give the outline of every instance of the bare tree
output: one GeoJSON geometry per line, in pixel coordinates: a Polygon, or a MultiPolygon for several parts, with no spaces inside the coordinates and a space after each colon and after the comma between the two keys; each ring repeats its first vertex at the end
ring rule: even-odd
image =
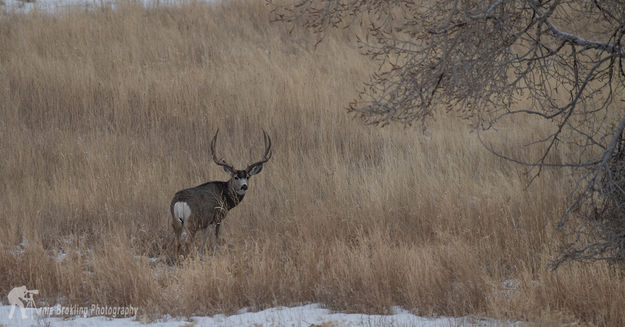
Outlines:
{"type": "Polygon", "coordinates": [[[317,32],[320,42],[332,27],[349,27],[358,34],[363,53],[379,61],[380,68],[349,108],[370,124],[381,125],[397,122],[405,124],[424,123],[438,110],[457,111],[472,123],[486,148],[496,156],[531,167],[532,181],[546,167],[572,167],[579,175],[578,183],[560,225],[575,240],[565,246],[555,266],[567,260],[606,260],[625,263],[625,142],[622,135],[625,125],[624,67],[625,1],[619,0],[489,0],[297,0],[288,4],[270,1],[275,20],[303,26],[317,32]],[[507,154],[483,139],[484,131],[493,129],[504,120],[517,116],[527,116],[543,120],[551,125],[550,134],[538,136],[528,146],[540,148],[540,155],[534,159],[507,154]],[[575,154],[562,158],[553,154],[564,144],[575,150],[575,154]]]}

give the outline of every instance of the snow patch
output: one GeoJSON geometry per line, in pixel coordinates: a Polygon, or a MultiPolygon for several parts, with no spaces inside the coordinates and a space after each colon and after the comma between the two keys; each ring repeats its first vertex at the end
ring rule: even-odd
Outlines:
{"type": "MultiPolygon", "coordinates": [[[[104,7],[108,7],[115,9],[117,1],[115,0],[0,0],[0,14],[3,11],[26,13],[36,9],[42,12],[51,13],[59,12],[69,7],[78,7],[87,10],[104,7]]],[[[137,0],[136,2],[146,7],[151,7],[161,5],[173,5],[186,2],[183,0],[137,0]]],[[[216,0],[204,0],[208,2],[212,2],[216,0]]]]}
{"type": "Polygon", "coordinates": [[[257,312],[248,312],[246,308],[233,315],[194,316],[189,319],[177,318],[169,318],[146,324],[133,318],[111,318],[99,316],[79,316],[71,318],[55,317],[43,317],[39,315],[37,309],[27,308],[27,319],[22,319],[18,307],[12,319],[8,318],[11,307],[7,305],[0,306],[0,326],[30,326],[34,325],[75,327],[80,326],[153,326],[169,327],[193,324],[199,326],[311,326],[315,325],[332,326],[419,326],[423,327],[476,326],[522,326],[521,322],[507,322],[490,319],[481,319],[469,317],[453,318],[445,317],[433,318],[419,317],[399,307],[394,308],[394,313],[390,315],[375,315],[348,313],[336,313],[324,308],[318,304],[310,304],[294,307],[276,307],[257,312]]]}

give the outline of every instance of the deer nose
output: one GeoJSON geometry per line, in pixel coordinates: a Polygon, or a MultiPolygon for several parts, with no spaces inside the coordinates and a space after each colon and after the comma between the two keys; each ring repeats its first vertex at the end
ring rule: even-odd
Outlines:
{"type": "Polygon", "coordinates": [[[242,191],[243,190],[247,190],[248,188],[249,187],[245,184],[241,186],[242,191]]]}

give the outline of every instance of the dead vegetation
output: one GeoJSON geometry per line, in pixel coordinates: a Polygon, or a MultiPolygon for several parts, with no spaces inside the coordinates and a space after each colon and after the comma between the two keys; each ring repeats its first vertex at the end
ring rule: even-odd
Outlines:
{"type": "MultiPolygon", "coordinates": [[[[344,109],[373,70],[370,61],[360,56],[352,41],[337,31],[316,47],[308,32],[268,22],[269,12],[260,1],[233,1],[226,4],[190,4],[146,9],[130,4],[88,12],[67,10],[54,16],[38,13],[0,16],[0,142],[1,166],[0,295],[21,284],[40,291],[39,303],[131,305],[140,307],[140,314],[150,316],[231,313],[245,306],[254,309],[316,301],[338,310],[385,313],[395,304],[422,315],[472,315],[550,323],[575,322],[609,326],[625,324],[625,281],[621,272],[603,264],[569,264],[552,273],[548,267],[562,242],[554,226],[566,204],[565,198],[572,186],[566,173],[546,170],[527,193],[523,190],[528,180],[524,170],[488,154],[460,120],[440,119],[424,134],[420,130],[364,127],[347,114],[344,109]],[[236,166],[255,159],[262,142],[255,137],[263,127],[273,136],[273,161],[256,178],[243,204],[232,211],[224,228],[230,246],[216,253],[192,256],[176,267],[149,259],[161,257],[171,237],[168,203],[174,191],[209,180],[227,180],[223,170],[211,163],[209,140],[218,127],[224,135],[224,155],[241,160],[236,166]]],[[[502,149],[542,130],[540,123],[509,130],[508,139],[498,139],[502,149]]]]}

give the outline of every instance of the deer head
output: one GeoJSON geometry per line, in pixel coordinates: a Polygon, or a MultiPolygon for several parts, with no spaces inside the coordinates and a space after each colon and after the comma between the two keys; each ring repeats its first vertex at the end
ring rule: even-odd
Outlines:
{"type": "Polygon", "coordinates": [[[248,184],[250,177],[261,172],[264,163],[266,163],[271,157],[271,140],[267,133],[263,130],[265,149],[263,157],[260,161],[250,164],[245,170],[239,170],[235,169],[222,158],[218,158],[216,151],[216,143],[219,130],[217,130],[211,142],[211,150],[213,159],[216,164],[223,167],[224,170],[230,175],[230,179],[228,182],[230,189],[235,191],[240,196],[244,195],[248,188],[248,184]]]}

